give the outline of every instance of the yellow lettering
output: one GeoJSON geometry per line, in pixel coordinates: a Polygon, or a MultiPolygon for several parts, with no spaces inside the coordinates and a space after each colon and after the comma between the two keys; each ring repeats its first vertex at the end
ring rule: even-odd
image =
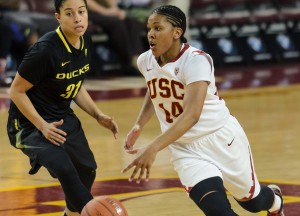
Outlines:
{"type": "Polygon", "coordinates": [[[86,64],[86,65],[79,69],[71,72],[65,73],[57,73],[56,78],[57,79],[70,79],[81,75],[84,74],[89,71],[90,67],[89,68],[89,64],[86,64]]]}
{"type": "Polygon", "coordinates": [[[66,75],[63,73],[58,74],[56,75],[56,79],[64,79],[66,75]]]}

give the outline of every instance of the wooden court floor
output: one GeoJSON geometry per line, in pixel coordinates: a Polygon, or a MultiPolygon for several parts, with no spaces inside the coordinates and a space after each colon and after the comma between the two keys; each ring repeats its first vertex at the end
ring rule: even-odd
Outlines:
{"type": "MultiPolygon", "coordinates": [[[[74,109],[82,121],[83,126],[98,164],[97,177],[92,193],[96,196],[107,194],[121,200],[127,209],[130,216],[199,216],[204,215],[189,199],[182,188],[175,172],[169,162],[170,154],[166,149],[159,153],[153,166],[151,180],[147,183],[143,182],[139,184],[127,181],[130,173],[122,174],[121,170],[134,158],[124,152],[123,147],[126,135],[134,122],[142,103],[144,90],[144,84],[142,78],[135,78],[135,81],[113,80],[91,81],[87,84],[90,89],[91,95],[96,99],[99,106],[104,112],[114,117],[119,124],[120,132],[118,140],[114,140],[111,133],[98,126],[96,122],[75,106],[74,109]]],[[[280,185],[284,194],[286,216],[300,216],[300,147],[299,143],[300,137],[300,84],[294,84],[282,87],[277,86],[228,90],[220,91],[220,95],[224,98],[233,115],[237,117],[244,128],[251,143],[256,172],[261,183],[265,185],[272,183],[280,185]]],[[[44,216],[61,216],[64,204],[64,196],[56,180],[51,178],[49,174],[43,168],[34,176],[28,175],[29,164],[27,158],[19,151],[10,146],[6,133],[7,104],[6,89],[2,89],[0,93],[2,104],[0,111],[0,216],[22,215],[27,216],[37,215],[44,216]]],[[[153,118],[138,141],[137,146],[145,145],[160,132],[157,120],[153,118]]],[[[233,207],[240,216],[266,215],[266,212],[255,214],[248,213],[236,204],[229,193],[228,195],[233,207]]]]}

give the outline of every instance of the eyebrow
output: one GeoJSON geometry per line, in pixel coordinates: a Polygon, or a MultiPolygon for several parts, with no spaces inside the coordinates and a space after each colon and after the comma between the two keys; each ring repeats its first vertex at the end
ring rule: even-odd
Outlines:
{"type": "MultiPolygon", "coordinates": [[[[160,24],[162,22],[158,21],[156,21],[151,24],[160,24]]],[[[149,24],[151,23],[146,23],[149,24]]]]}
{"type": "MultiPolygon", "coordinates": [[[[67,8],[63,11],[72,10],[74,9],[71,8],[67,8]]],[[[81,6],[77,9],[86,8],[86,6],[85,6],[81,6]]]]}

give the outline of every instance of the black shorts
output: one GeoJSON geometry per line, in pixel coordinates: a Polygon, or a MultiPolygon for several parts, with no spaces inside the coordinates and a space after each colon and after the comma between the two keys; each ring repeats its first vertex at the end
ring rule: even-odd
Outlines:
{"type": "Polygon", "coordinates": [[[21,149],[23,153],[27,155],[30,159],[31,168],[29,172],[31,174],[35,174],[39,170],[41,166],[37,158],[39,153],[47,149],[51,151],[57,151],[57,148],[63,148],[69,156],[76,167],[85,167],[89,169],[95,170],[97,167],[95,159],[93,154],[89,146],[85,135],[80,122],[76,115],[74,113],[70,113],[63,119],[64,123],[59,128],[67,133],[67,135],[65,143],[59,147],[53,144],[43,136],[43,134],[30,122],[26,119],[23,118],[21,119],[10,117],[8,118],[7,129],[8,134],[11,145],[18,149],[21,149]]]}

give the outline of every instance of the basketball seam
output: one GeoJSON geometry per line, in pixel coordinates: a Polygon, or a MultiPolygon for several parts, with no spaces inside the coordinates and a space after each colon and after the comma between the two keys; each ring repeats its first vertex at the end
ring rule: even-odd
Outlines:
{"type": "Polygon", "coordinates": [[[88,216],[91,216],[90,213],[89,213],[87,208],[85,208],[85,212],[86,212],[88,216]]]}
{"type": "Polygon", "coordinates": [[[105,207],[111,214],[111,216],[114,216],[114,213],[104,204],[99,200],[95,199],[95,201],[99,203],[105,207]]]}

